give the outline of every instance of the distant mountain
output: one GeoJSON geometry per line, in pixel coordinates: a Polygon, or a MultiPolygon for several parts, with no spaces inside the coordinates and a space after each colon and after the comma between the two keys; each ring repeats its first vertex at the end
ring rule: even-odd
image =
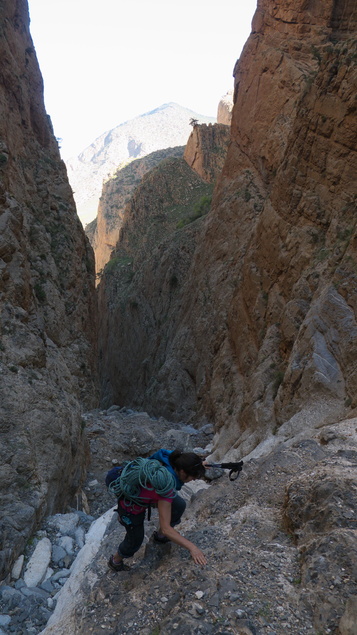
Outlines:
{"type": "Polygon", "coordinates": [[[94,219],[96,215],[103,184],[118,168],[123,167],[129,162],[158,150],[185,145],[192,129],[189,123],[191,118],[197,119],[199,123],[215,123],[215,118],[201,115],[174,103],[167,103],[153,110],[121,124],[100,136],[77,157],[70,159],[66,162],[69,179],[73,190],[79,216],[83,224],[88,223],[94,219]]]}

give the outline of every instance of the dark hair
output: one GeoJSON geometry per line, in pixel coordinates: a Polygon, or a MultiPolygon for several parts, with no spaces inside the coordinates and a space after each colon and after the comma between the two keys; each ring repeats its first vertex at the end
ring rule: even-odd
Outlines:
{"type": "Polygon", "coordinates": [[[171,465],[174,469],[178,471],[182,469],[187,475],[196,478],[204,478],[205,474],[205,469],[202,463],[202,459],[198,455],[193,452],[182,452],[176,448],[169,456],[169,460],[171,465]]]}

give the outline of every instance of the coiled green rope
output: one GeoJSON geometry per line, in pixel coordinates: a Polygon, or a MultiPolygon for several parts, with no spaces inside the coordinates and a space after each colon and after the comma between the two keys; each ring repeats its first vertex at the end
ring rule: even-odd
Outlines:
{"type": "Polygon", "coordinates": [[[175,481],[174,477],[159,461],[152,459],[145,459],[140,457],[126,464],[120,476],[110,484],[108,489],[119,498],[123,498],[138,505],[148,505],[147,499],[142,499],[139,495],[141,487],[155,492],[161,496],[165,497],[175,489],[175,481]]]}

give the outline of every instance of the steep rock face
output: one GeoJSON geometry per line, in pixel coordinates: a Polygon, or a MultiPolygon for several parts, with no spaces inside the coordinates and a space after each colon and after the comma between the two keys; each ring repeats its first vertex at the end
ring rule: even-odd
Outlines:
{"type": "Polygon", "coordinates": [[[221,99],[218,105],[217,116],[217,123],[220,124],[229,125],[231,124],[233,105],[233,90],[229,90],[221,99]]]}
{"type": "Polygon", "coordinates": [[[133,161],[123,168],[118,170],[115,175],[104,184],[101,197],[99,203],[97,217],[95,222],[86,227],[86,233],[94,250],[96,266],[96,271],[100,272],[109,260],[111,253],[115,247],[119,237],[119,233],[122,225],[125,208],[135,188],[140,182],[144,174],[168,157],[181,157],[183,153],[183,147],[160,150],[144,157],[133,161]]]}
{"type": "MultiPolygon", "coordinates": [[[[355,115],[354,90],[356,76],[352,38],[356,25],[355,4],[347,1],[307,3],[295,0],[278,7],[271,1],[261,0],[253,22],[253,30],[235,70],[235,103],[232,122],[232,139],[223,171],[216,188],[212,206],[197,244],[197,248],[174,305],[170,296],[170,315],[174,315],[174,327],[157,321],[150,340],[158,345],[165,333],[165,350],[158,363],[143,364],[144,357],[123,338],[121,352],[132,364],[131,384],[136,382],[135,367],[143,387],[141,404],[151,412],[165,412],[165,416],[207,417],[217,425],[217,455],[247,453],[279,428],[286,437],[304,427],[339,418],[349,406],[356,406],[356,240],[354,202],[356,191],[355,115]]],[[[158,277],[163,265],[169,270],[168,248],[155,266],[158,277]]],[[[159,283],[157,297],[150,294],[150,307],[164,299],[159,283]]],[[[138,312],[148,296],[148,285],[142,285],[138,312]]]]}
{"type": "MultiPolygon", "coordinates": [[[[352,33],[356,23],[355,8],[346,2],[340,32],[336,19],[336,3],[315,3],[312,11],[299,2],[290,3],[276,15],[273,3],[261,2],[253,23],[253,31],[236,70],[236,99],[232,124],[232,143],[215,202],[218,213],[211,215],[205,238],[206,243],[227,245],[229,253],[236,253],[238,268],[229,264],[227,274],[237,289],[231,293],[227,284],[213,290],[213,302],[227,307],[227,329],[223,329],[221,350],[230,362],[226,375],[222,375],[216,360],[210,368],[213,416],[225,426],[226,450],[236,437],[246,452],[272,428],[289,420],[294,428],[341,414],[344,404],[355,406],[356,365],[354,361],[356,341],[356,241],[354,209],[356,157],[354,141],[356,137],[353,89],[357,73],[353,64],[353,45],[344,29],[347,22],[352,33]],[[227,396],[233,387],[233,413],[214,405],[216,393],[223,388],[227,396]],[[239,187],[246,205],[231,200],[239,187]],[[304,36],[303,45],[298,37],[302,32],[304,36]]],[[[212,281],[218,261],[214,257],[204,263],[210,270],[212,281]]]]}
{"type": "Polygon", "coordinates": [[[0,11],[2,34],[0,45],[0,223],[1,227],[0,246],[0,425],[1,439],[0,462],[0,496],[1,514],[0,575],[4,574],[24,545],[28,536],[45,513],[60,509],[80,485],[87,459],[87,446],[81,424],[81,404],[88,406],[95,404],[95,345],[96,317],[94,293],[94,263],[93,254],[79,222],[64,166],[44,107],[42,81],[29,31],[28,7],[26,0],[3,0],[0,11]]]}
{"type": "Polygon", "coordinates": [[[77,157],[66,161],[70,182],[73,188],[79,216],[84,224],[93,220],[97,213],[98,204],[104,182],[119,168],[125,166],[128,162],[164,148],[172,148],[185,144],[190,133],[190,119],[194,118],[203,123],[214,122],[214,118],[200,115],[175,103],[170,102],[138,117],[123,123],[111,130],[106,132],[97,139],[77,157]]]}
{"type": "Polygon", "coordinates": [[[99,203],[96,222],[86,226],[86,232],[94,250],[96,263],[96,272],[101,272],[108,261],[113,250],[118,240],[124,217],[125,208],[135,188],[146,173],[165,159],[171,157],[180,157],[184,153],[185,160],[203,180],[213,184],[222,170],[230,137],[229,129],[226,125],[210,124],[201,124],[195,126],[185,147],[169,148],[152,153],[143,158],[132,161],[126,166],[118,170],[115,175],[104,184],[102,193],[99,203]]]}
{"type": "Polygon", "coordinates": [[[328,416],[339,416],[344,405],[353,403],[356,368],[350,353],[354,351],[356,327],[354,299],[356,287],[354,198],[355,194],[355,152],[351,141],[354,137],[353,100],[354,71],[349,41],[329,41],[326,16],[318,22],[307,12],[300,15],[305,34],[303,46],[291,36],[302,30],[293,22],[290,37],[287,22],[272,19],[265,2],[265,22],[261,21],[261,9],[253,22],[260,25],[260,32],[252,35],[236,70],[236,100],[232,125],[232,143],[193,275],[198,289],[208,277],[210,286],[212,326],[218,332],[210,347],[216,356],[207,355],[199,342],[204,318],[195,319],[195,313],[201,314],[199,299],[191,317],[193,337],[186,347],[201,348],[201,365],[196,374],[206,377],[198,394],[202,396],[203,410],[220,425],[220,454],[235,446],[244,453],[277,427],[291,418],[291,428],[315,424],[328,416]]]}
{"type": "MultiPolygon", "coordinates": [[[[120,403],[136,404],[139,409],[149,394],[154,398],[165,377],[161,372],[167,356],[167,349],[174,338],[177,326],[178,308],[181,303],[193,254],[202,225],[203,215],[207,212],[212,192],[212,185],[205,183],[187,164],[183,159],[168,159],[145,175],[127,207],[117,247],[106,267],[99,286],[100,348],[102,395],[103,404],[120,403]]],[[[191,392],[190,388],[191,378],[187,375],[183,383],[179,382],[171,388],[175,392],[170,405],[163,401],[161,415],[176,408],[175,420],[179,419],[186,410],[180,406],[182,396],[191,392]]],[[[195,409],[195,399],[191,400],[189,407],[195,409]]]]}
{"type": "Polygon", "coordinates": [[[228,126],[221,124],[195,125],[186,145],[184,154],[184,158],[190,167],[204,180],[208,182],[214,183],[222,171],[227,152],[228,145],[230,140],[230,130],[228,126]]]}

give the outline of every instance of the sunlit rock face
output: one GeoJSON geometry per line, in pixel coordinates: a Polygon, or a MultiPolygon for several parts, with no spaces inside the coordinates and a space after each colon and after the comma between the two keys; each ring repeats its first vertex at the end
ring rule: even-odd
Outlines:
{"type": "Polygon", "coordinates": [[[212,314],[221,339],[217,355],[205,365],[205,375],[210,378],[205,387],[211,395],[206,404],[222,431],[223,452],[235,445],[245,452],[272,431],[291,419],[292,431],[341,414],[345,406],[355,408],[356,380],[356,247],[354,202],[356,191],[355,117],[353,113],[353,86],[355,82],[352,35],[356,26],[356,12],[353,3],[344,2],[344,11],[337,11],[335,3],[316,2],[309,10],[303,2],[286,3],[278,10],[273,2],[260,2],[253,23],[253,30],[235,70],[235,101],[232,123],[232,140],[206,231],[195,277],[209,276],[212,281],[212,314]],[[219,270],[224,283],[218,286],[214,281],[219,270]],[[218,306],[225,308],[225,325],[222,320],[218,306]]]}
{"type": "Polygon", "coordinates": [[[102,194],[99,203],[97,217],[95,221],[86,227],[86,232],[94,249],[96,264],[96,271],[100,274],[109,260],[112,252],[115,248],[125,217],[125,211],[131,197],[145,175],[158,164],[166,159],[184,157],[186,161],[203,180],[209,183],[214,183],[222,170],[227,151],[230,135],[228,126],[215,124],[200,124],[194,126],[186,145],[157,151],[140,158],[117,170],[115,174],[103,184],[102,194]]]}
{"type": "Polygon", "coordinates": [[[230,125],[232,116],[233,104],[233,90],[230,90],[222,97],[218,105],[217,116],[217,123],[219,124],[230,125]]]}
{"type": "MultiPolygon", "coordinates": [[[[166,415],[213,421],[217,430],[217,455],[249,453],[257,444],[282,428],[288,435],[331,418],[336,419],[356,405],[356,242],[354,209],[356,156],[355,143],[353,36],[356,24],[355,5],[351,2],[304,2],[296,0],[279,4],[266,0],[259,2],[251,33],[235,70],[235,96],[228,156],[214,192],[211,210],[195,235],[195,251],[190,253],[183,281],[174,269],[183,261],[170,259],[167,244],[155,252],[154,279],[143,271],[140,292],[133,301],[132,312],[139,315],[136,333],[150,335],[151,346],[160,353],[157,366],[118,334],[126,359],[130,359],[130,387],[140,376],[141,404],[155,414],[163,407],[166,415]],[[180,283],[165,296],[162,281],[163,271],[180,283]],[[161,319],[155,319],[158,302],[162,308],[161,319]]],[[[113,378],[124,356],[112,358],[113,378]]],[[[115,290],[108,277],[105,282],[112,298],[115,290]]],[[[134,212],[144,217],[144,205],[134,212]]],[[[119,395],[132,394],[132,388],[119,395]]]]}
{"type": "Polygon", "coordinates": [[[0,426],[1,438],[0,461],[0,493],[1,517],[0,574],[4,574],[23,547],[29,535],[45,513],[57,510],[74,494],[81,482],[87,459],[87,446],[81,421],[81,407],[96,404],[96,364],[95,360],[96,314],[94,296],[94,263],[93,254],[78,219],[64,164],[60,159],[58,148],[43,102],[43,86],[29,29],[28,7],[26,0],[3,0],[0,11],[2,34],[0,41],[0,274],[0,426]]]}
{"type": "MultiPolygon", "coordinates": [[[[173,340],[180,321],[180,308],[185,299],[185,290],[190,281],[190,273],[194,251],[201,235],[204,219],[211,205],[213,186],[222,169],[230,137],[228,125],[195,125],[186,146],[183,159],[167,158],[143,177],[124,211],[119,239],[112,258],[105,269],[99,286],[100,328],[99,345],[103,404],[108,405],[113,402],[135,404],[140,408],[145,402],[149,408],[178,420],[182,417],[194,417],[196,408],[195,397],[191,390],[191,378],[188,373],[176,383],[167,371],[166,363],[173,364],[172,373],[177,360],[167,358],[167,348],[173,340]],[[168,400],[166,396],[171,390],[174,394],[168,400]]],[[[187,366],[191,364],[190,353],[187,357],[187,366]]]]}
{"type": "Polygon", "coordinates": [[[226,158],[228,145],[230,140],[230,128],[226,125],[220,124],[208,125],[204,124],[202,125],[195,125],[186,145],[184,154],[184,158],[190,167],[204,180],[211,183],[215,183],[222,170],[226,158]]]}
{"type": "Polygon", "coordinates": [[[156,151],[132,161],[127,165],[117,170],[115,174],[104,183],[98,207],[97,217],[91,224],[86,226],[86,233],[94,250],[97,274],[101,272],[109,260],[118,240],[124,217],[126,206],[135,189],[140,183],[144,175],[166,158],[183,156],[184,147],[180,147],[156,151]]]}

